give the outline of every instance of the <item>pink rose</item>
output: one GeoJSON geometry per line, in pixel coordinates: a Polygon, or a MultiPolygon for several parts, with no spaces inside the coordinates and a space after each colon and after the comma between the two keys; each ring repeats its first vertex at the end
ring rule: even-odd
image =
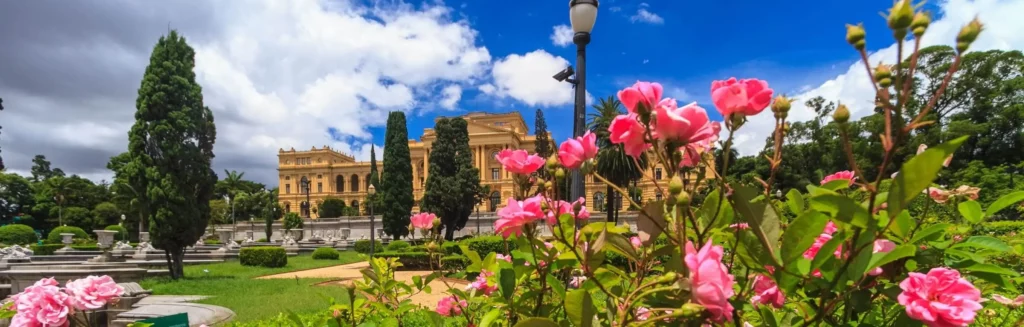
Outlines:
{"type": "Polygon", "coordinates": [[[645,321],[649,319],[651,314],[651,310],[645,307],[641,307],[636,309],[636,311],[635,315],[637,320],[640,321],[645,321]]]}
{"type": "Polygon", "coordinates": [[[704,140],[717,135],[708,116],[706,111],[694,102],[678,108],[674,100],[664,102],[655,109],[656,118],[654,128],[658,138],[664,140],[672,140],[687,144],[704,140]]]}
{"type": "Polygon", "coordinates": [[[1012,308],[1021,307],[1019,306],[1024,305],[1024,295],[1020,295],[1012,300],[1001,295],[997,294],[994,294],[990,297],[995,301],[1012,308]]]}
{"type": "Polygon", "coordinates": [[[518,236],[522,234],[522,227],[544,217],[544,214],[541,208],[542,194],[522,201],[517,201],[513,198],[509,198],[507,205],[498,212],[499,219],[495,223],[495,231],[502,234],[506,239],[513,233],[518,236]]]}
{"type": "Polygon", "coordinates": [[[438,301],[437,306],[435,311],[440,315],[448,317],[461,315],[463,308],[468,306],[468,304],[465,300],[461,300],[454,296],[446,297],[438,301]]]}
{"type": "Polygon", "coordinates": [[[497,285],[492,283],[487,282],[489,277],[493,276],[493,272],[486,270],[481,270],[480,274],[476,276],[478,277],[467,288],[467,290],[475,290],[479,291],[482,295],[489,295],[498,289],[497,285]]]}
{"type": "Polygon", "coordinates": [[[414,228],[424,230],[428,230],[433,228],[433,222],[435,218],[436,220],[436,215],[432,213],[418,213],[411,216],[410,220],[414,228]]]}
{"type": "Polygon", "coordinates": [[[503,165],[505,169],[513,173],[524,175],[529,175],[536,171],[545,164],[545,160],[537,155],[530,155],[526,150],[517,150],[505,149],[496,154],[496,160],[503,165]]]}
{"type": "Polygon", "coordinates": [[[772,96],[773,90],[769,88],[766,81],[755,79],[749,79],[737,80],[735,77],[725,81],[713,81],[711,88],[712,101],[724,118],[734,113],[750,116],[756,115],[765,109],[770,104],[772,96]]]}
{"type": "Polygon", "coordinates": [[[728,226],[731,228],[733,228],[743,230],[748,229],[750,228],[748,223],[735,223],[737,224],[732,224],[728,226]]]}
{"type": "Polygon", "coordinates": [[[642,243],[641,239],[637,236],[633,236],[631,237],[630,238],[630,242],[634,249],[638,249],[642,247],[642,243]]]}
{"type": "Polygon", "coordinates": [[[68,282],[65,287],[66,291],[71,297],[72,303],[75,308],[79,310],[96,310],[102,308],[110,301],[118,298],[124,293],[124,289],[120,286],[109,276],[91,276],[73,281],[68,282]]]}
{"type": "Polygon", "coordinates": [[[52,278],[45,278],[28,287],[22,292],[12,296],[14,304],[13,308],[18,312],[12,319],[12,326],[37,326],[44,327],[68,326],[68,316],[72,310],[72,297],[61,291],[56,281],[52,278]]]}
{"type": "Polygon", "coordinates": [[[718,122],[712,122],[709,124],[712,131],[712,135],[705,139],[687,144],[679,149],[684,155],[680,163],[680,167],[694,167],[701,162],[702,154],[709,151],[714,147],[714,143],[718,141],[718,134],[721,129],[721,124],[718,122]]]}
{"type": "Polygon", "coordinates": [[[584,276],[573,276],[570,281],[569,285],[575,288],[579,288],[588,278],[584,276]]]}
{"type": "Polygon", "coordinates": [[[638,113],[638,105],[644,106],[647,111],[653,110],[654,106],[661,101],[663,90],[662,86],[658,83],[642,82],[638,81],[632,86],[618,92],[618,98],[627,109],[629,113],[638,113]]]}
{"type": "Polygon", "coordinates": [[[856,179],[854,171],[840,171],[825,177],[824,179],[820,181],[820,185],[824,185],[829,182],[836,180],[848,180],[849,184],[847,185],[852,186],[856,179]]]}
{"type": "Polygon", "coordinates": [[[937,203],[942,204],[948,201],[949,197],[951,195],[949,191],[944,190],[940,188],[926,188],[925,192],[937,203]]]}
{"type": "Polygon", "coordinates": [[[977,311],[983,308],[980,304],[981,299],[979,290],[967,280],[962,278],[958,271],[941,267],[932,269],[926,274],[911,272],[908,277],[900,283],[900,287],[903,291],[898,297],[898,302],[906,307],[906,312],[909,317],[921,321],[926,325],[931,327],[966,326],[973,322],[977,311]]]}
{"type": "Polygon", "coordinates": [[[967,198],[971,200],[977,200],[979,196],[980,188],[966,185],[962,185],[953,190],[953,194],[958,196],[962,196],[967,198]]]}
{"type": "MultiPolygon", "coordinates": [[[[925,144],[920,144],[917,150],[916,154],[919,155],[925,151],[929,147],[925,144]]],[[[943,163],[943,167],[948,167],[951,162],[953,155],[951,154],[945,159],[943,163]]]]}
{"type": "Polygon", "coordinates": [[[548,203],[550,207],[546,214],[546,221],[548,225],[557,225],[557,217],[563,214],[573,214],[573,207],[571,203],[564,201],[559,200],[547,199],[545,203],[548,203]]]}
{"type": "Polygon", "coordinates": [[[697,303],[705,307],[711,315],[711,319],[717,322],[732,321],[732,312],[733,308],[728,299],[734,295],[733,285],[734,281],[733,276],[729,274],[726,266],[722,263],[723,247],[714,245],[710,239],[698,252],[690,241],[686,243],[685,250],[685,261],[690,273],[692,288],[692,299],[697,303]]]}
{"type": "MultiPolygon", "coordinates": [[[[832,234],[837,231],[837,227],[833,222],[829,221],[826,225],[822,233],[818,237],[812,245],[803,254],[804,258],[812,261],[820,250],[822,246],[832,239],[832,234]]],[[[834,254],[837,258],[841,257],[841,246],[836,249],[834,254]]]]}
{"type": "Polygon", "coordinates": [[[768,276],[761,274],[755,276],[753,283],[753,288],[754,294],[751,298],[751,303],[755,306],[759,304],[770,305],[776,308],[781,308],[785,301],[785,296],[782,291],[774,281],[768,276]]]}
{"type": "Polygon", "coordinates": [[[612,122],[609,127],[610,134],[609,139],[613,144],[622,144],[626,154],[635,158],[640,156],[646,150],[652,146],[645,141],[645,135],[646,129],[638,120],[637,114],[632,113],[627,115],[618,115],[612,122]]]}
{"type": "MultiPolygon", "coordinates": [[[[896,248],[896,244],[891,241],[884,239],[879,239],[874,241],[873,248],[873,253],[886,253],[890,252],[896,248]]],[[[875,268],[868,274],[872,276],[877,276],[883,274],[883,270],[880,266],[875,268]]]]}
{"type": "Polygon", "coordinates": [[[562,143],[559,148],[558,155],[560,161],[562,165],[569,169],[577,169],[586,161],[592,159],[596,156],[598,149],[596,145],[596,135],[588,131],[583,136],[572,139],[571,138],[562,143]]]}
{"type": "Polygon", "coordinates": [[[512,258],[509,254],[508,256],[501,254],[496,254],[496,259],[499,260],[503,260],[509,263],[512,263],[512,258]]]}

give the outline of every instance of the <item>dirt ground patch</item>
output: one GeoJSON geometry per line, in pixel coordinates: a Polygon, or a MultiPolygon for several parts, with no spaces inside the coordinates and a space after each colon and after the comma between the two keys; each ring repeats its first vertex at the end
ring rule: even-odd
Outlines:
{"type": "MultiPolygon", "coordinates": [[[[361,262],[350,264],[315,269],[258,277],[258,279],[283,279],[306,278],[327,278],[333,280],[316,286],[338,286],[352,283],[355,280],[361,280],[362,276],[359,271],[369,267],[368,262],[361,262]]],[[[439,279],[430,282],[431,293],[422,292],[411,297],[413,303],[430,308],[434,307],[439,300],[448,295],[446,291],[449,287],[456,288],[463,288],[469,283],[465,281],[447,278],[439,279]]],[[[398,271],[394,273],[396,280],[411,284],[413,276],[424,276],[429,275],[431,271],[398,271]]]]}

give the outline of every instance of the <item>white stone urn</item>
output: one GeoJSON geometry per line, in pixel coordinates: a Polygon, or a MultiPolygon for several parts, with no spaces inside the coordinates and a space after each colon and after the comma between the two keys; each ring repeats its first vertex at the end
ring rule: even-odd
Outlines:
{"type": "Polygon", "coordinates": [[[347,228],[341,228],[340,230],[341,236],[339,237],[343,240],[348,240],[348,239],[351,235],[351,229],[347,228]]]}
{"type": "Polygon", "coordinates": [[[97,235],[98,246],[101,250],[105,251],[109,250],[112,246],[114,242],[114,237],[117,233],[117,231],[101,230],[96,230],[92,231],[97,235]]]}
{"type": "Polygon", "coordinates": [[[73,242],[73,236],[76,234],[72,233],[60,233],[60,234],[62,238],[62,243],[65,245],[63,249],[67,249],[70,250],[70,246],[73,242]]]}
{"type": "Polygon", "coordinates": [[[230,229],[217,229],[216,231],[221,241],[222,246],[221,250],[230,250],[230,245],[233,240],[231,239],[233,231],[230,229]]]}
{"type": "Polygon", "coordinates": [[[301,240],[300,238],[302,234],[303,229],[293,229],[289,231],[289,234],[293,240],[297,241],[301,240]]]}

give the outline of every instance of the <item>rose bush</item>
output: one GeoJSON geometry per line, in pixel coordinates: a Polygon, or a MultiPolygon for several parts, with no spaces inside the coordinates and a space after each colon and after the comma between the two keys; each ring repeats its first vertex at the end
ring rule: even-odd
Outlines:
{"type": "Polygon", "coordinates": [[[68,326],[73,322],[78,326],[100,326],[100,322],[95,321],[93,313],[111,303],[115,303],[124,292],[123,288],[117,284],[108,276],[89,276],[85,278],[67,282],[64,288],[60,288],[58,282],[52,278],[45,278],[28,287],[23,291],[12,296],[12,300],[8,306],[3,308],[3,312],[0,316],[11,318],[10,327],[59,327],[68,326]]]}

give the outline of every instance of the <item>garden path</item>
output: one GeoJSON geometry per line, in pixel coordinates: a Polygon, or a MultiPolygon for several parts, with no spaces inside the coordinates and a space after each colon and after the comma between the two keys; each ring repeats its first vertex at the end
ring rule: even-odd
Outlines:
{"type": "MultiPolygon", "coordinates": [[[[333,280],[319,285],[323,286],[342,285],[362,278],[360,270],[370,267],[367,261],[349,264],[313,269],[259,277],[256,279],[283,279],[306,278],[328,278],[333,280]]],[[[462,280],[446,279],[443,281],[436,279],[429,284],[432,291],[430,294],[423,292],[417,294],[411,298],[415,304],[430,307],[435,306],[439,300],[448,295],[444,292],[449,286],[453,287],[464,288],[468,283],[462,280]]],[[[430,274],[430,271],[398,271],[394,273],[396,280],[407,283],[411,285],[413,276],[424,276],[430,274]]]]}

